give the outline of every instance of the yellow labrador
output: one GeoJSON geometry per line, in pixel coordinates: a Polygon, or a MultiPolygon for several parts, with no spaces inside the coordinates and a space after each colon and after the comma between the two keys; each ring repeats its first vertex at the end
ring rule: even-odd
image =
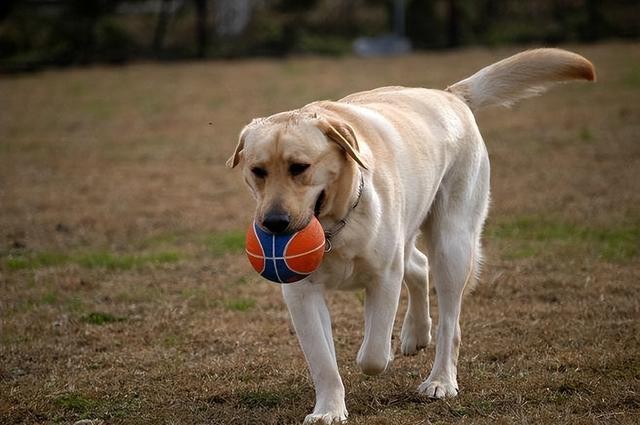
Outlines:
{"type": "Polygon", "coordinates": [[[593,64],[577,54],[557,49],[540,49],[523,52],[489,66],[442,91],[419,88],[388,87],[352,94],[338,101],[317,101],[301,108],[254,120],[242,130],[237,148],[227,164],[233,168],[241,162],[244,178],[257,202],[255,220],[273,233],[293,232],[305,227],[315,214],[325,229],[330,249],[319,269],[302,282],[282,286],[283,294],[315,386],[317,404],[304,423],[332,423],[347,420],[343,385],[337,366],[329,313],[324,298],[325,289],[365,288],[364,338],[357,356],[357,363],[365,374],[378,374],[386,370],[393,358],[391,339],[403,281],[408,289],[409,303],[401,332],[401,353],[410,356],[431,342],[431,323],[428,301],[428,275],[430,271],[438,295],[439,317],[436,352],[432,371],[417,391],[434,399],[457,395],[457,363],[460,340],[459,318],[464,287],[475,278],[481,258],[480,238],[489,203],[489,158],[471,110],[490,105],[507,105],[540,92],[553,83],[576,79],[595,80],[593,64]],[[426,255],[415,247],[419,233],[426,239],[426,255]]]}

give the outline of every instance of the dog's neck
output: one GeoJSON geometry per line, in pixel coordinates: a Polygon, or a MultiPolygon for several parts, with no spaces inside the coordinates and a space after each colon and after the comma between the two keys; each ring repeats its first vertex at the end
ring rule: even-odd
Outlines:
{"type": "Polygon", "coordinates": [[[356,208],[360,202],[364,189],[364,175],[362,170],[355,166],[350,173],[345,173],[348,179],[348,174],[351,174],[350,183],[350,190],[336,191],[335,199],[333,199],[333,204],[341,206],[338,208],[332,208],[332,213],[328,215],[332,220],[325,226],[325,236],[326,244],[325,251],[328,252],[332,249],[332,240],[347,224],[351,214],[356,208]]]}

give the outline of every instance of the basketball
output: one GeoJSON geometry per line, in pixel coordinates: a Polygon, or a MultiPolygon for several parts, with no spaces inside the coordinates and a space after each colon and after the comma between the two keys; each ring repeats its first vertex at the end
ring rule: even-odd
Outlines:
{"type": "Polygon", "coordinates": [[[315,271],[319,266],[324,255],[325,241],[323,228],[317,219],[313,217],[310,222],[304,229],[292,234],[273,234],[263,229],[255,221],[248,230],[246,237],[246,254],[253,268],[262,276],[271,281],[283,284],[299,281],[315,271]]]}

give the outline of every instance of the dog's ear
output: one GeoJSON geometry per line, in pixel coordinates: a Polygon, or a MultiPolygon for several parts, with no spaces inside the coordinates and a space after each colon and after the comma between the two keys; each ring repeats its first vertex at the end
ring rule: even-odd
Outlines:
{"type": "Polygon", "coordinates": [[[244,149],[245,139],[250,125],[246,125],[242,130],[239,136],[239,140],[234,152],[232,156],[227,160],[226,165],[227,167],[232,168],[236,167],[239,163],[242,151],[244,149]]]}
{"type": "Polygon", "coordinates": [[[338,119],[328,118],[320,118],[319,123],[320,128],[330,140],[337,144],[355,161],[364,169],[368,169],[366,163],[360,155],[358,141],[355,133],[352,127],[347,123],[338,119]]]}

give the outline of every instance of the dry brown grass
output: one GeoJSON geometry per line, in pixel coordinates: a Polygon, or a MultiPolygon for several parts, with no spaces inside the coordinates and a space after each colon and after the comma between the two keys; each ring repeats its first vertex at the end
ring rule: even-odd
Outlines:
{"type": "MultiPolygon", "coordinates": [[[[223,168],[241,126],[251,118],[299,106],[315,99],[335,98],[357,90],[392,84],[443,87],[516,49],[415,55],[393,59],[301,59],[93,68],[0,78],[0,420],[7,424],[70,423],[85,418],[116,424],[159,423],[279,424],[299,422],[312,407],[314,395],[277,286],[257,279],[240,252],[242,231],[250,220],[252,204],[238,174],[223,168]]],[[[493,203],[485,239],[488,259],[480,286],[465,300],[460,371],[461,397],[436,403],[416,397],[415,389],[429,371],[434,347],[412,358],[397,357],[392,371],[380,377],[364,377],[353,362],[362,336],[361,293],[335,293],[330,298],[338,356],[353,424],[481,423],[638,423],[640,417],[640,52],[637,43],[572,47],[596,63],[599,83],[566,85],[510,110],[486,110],[477,116],[492,157],[493,203]]]]}

